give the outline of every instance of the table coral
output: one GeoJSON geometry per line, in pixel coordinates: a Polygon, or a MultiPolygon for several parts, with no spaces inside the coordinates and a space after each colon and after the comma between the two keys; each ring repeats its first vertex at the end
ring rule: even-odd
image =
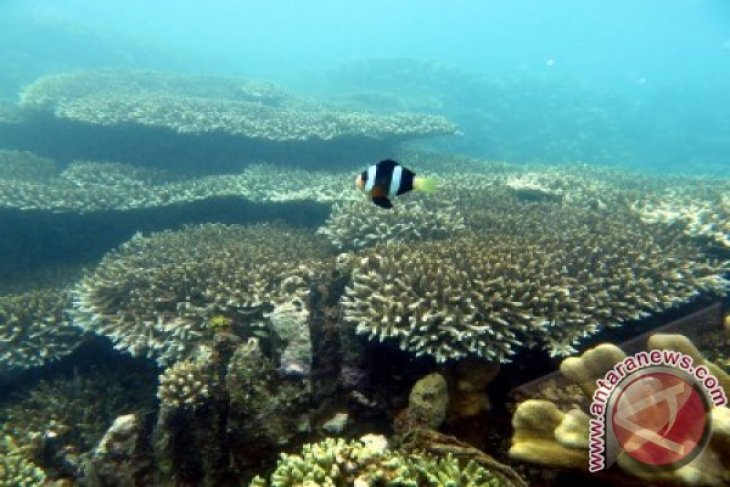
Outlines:
{"type": "Polygon", "coordinates": [[[265,315],[278,304],[307,296],[308,289],[304,278],[327,256],[323,242],[300,230],[273,225],[235,226],[207,224],[176,231],[165,231],[146,236],[138,235],[107,255],[92,274],[83,279],[76,289],[73,310],[75,322],[87,330],[110,337],[118,349],[125,350],[136,356],[146,356],[167,364],[190,356],[199,344],[211,341],[216,332],[206,324],[213,316],[225,316],[232,321],[233,332],[248,335],[267,322],[265,315]]]}
{"type": "MultiPolygon", "coordinates": [[[[518,346],[543,343],[552,356],[573,354],[581,340],[609,326],[616,326],[689,301],[701,293],[724,295],[729,283],[723,276],[727,265],[705,259],[697,248],[670,233],[650,233],[649,227],[625,215],[600,217],[591,211],[518,205],[524,221],[513,226],[485,221],[475,225],[480,231],[457,236],[448,240],[379,245],[354,261],[352,279],[342,300],[346,319],[357,325],[357,332],[381,341],[391,339],[398,342],[401,348],[419,355],[431,355],[439,362],[474,355],[491,360],[507,361],[518,346]]],[[[517,220],[513,214],[504,217],[508,222],[517,220]]]]}
{"type": "Polygon", "coordinates": [[[248,138],[280,142],[286,141],[329,140],[340,138],[404,139],[453,133],[456,127],[442,116],[407,113],[380,115],[345,110],[309,100],[291,96],[269,84],[244,79],[205,77],[147,71],[97,70],[51,75],[38,79],[23,91],[20,104],[25,108],[51,112],[57,118],[97,125],[134,125],[165,128],[180,133],[196,133],[221,132],[248,138]]]}

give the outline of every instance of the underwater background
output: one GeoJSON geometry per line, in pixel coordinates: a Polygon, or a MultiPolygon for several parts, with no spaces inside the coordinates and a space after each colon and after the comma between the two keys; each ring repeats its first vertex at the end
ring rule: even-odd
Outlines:
{"type": "Polygon", "coordinates": [[[648,471],[625,457],[601,474],[588,473],[589,407],[597,379],[629,353],[656,348],[681,351],[706,366],[730,392],[730,5],[723,0],[514,1],[176,1],[5,0],[0,6],[0,486],[334,486],[730,485],[730,409],[712,408],[713,427],[703,452],[682,468],[648,471]],[[354,184],[355,177],[386,158],[437,184],[437,190],[392,194],[393,209],[380,208],[354,184]]]}

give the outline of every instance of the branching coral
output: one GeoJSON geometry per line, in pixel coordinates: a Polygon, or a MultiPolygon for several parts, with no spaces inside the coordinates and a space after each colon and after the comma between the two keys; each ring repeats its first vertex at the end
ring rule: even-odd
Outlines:
{"type": "Polygon", "coordinates": [[[75,321],[85,329],[111,338],[118,349],[157,359],[162,365],[188,357],[198,345],[212,339],[216,332],[206,323],[214,316],[225,316],[231,320],[233,332],[247,334],[266,323],[265,315],[277,304],[306,296],[308,289],[305,279],[310,271],[326,256],[326,247],[323,242],[302,231],[273,225],[235,226],[209,224],[176,231],[166,231],[146,236],[138,235],[105,257],[92,275],[85,277],[76,290],[73,312],[75,321]]]}
{"type": "Polygon", "coordinates": [[[82,333],[71,322],[65,310],[71,303],[71,294],[69,288],[57,287],[42,287],[37,289],[16,292],[0,296],[0,370],[11,368],[25,368],[39,366],[62,357],[72,352],[82,342],[82,333]]]}
{"type": "Polygon", "coordinates": [[[425,453],[408,455],[388,449],[385,438],[371,435],[367,435],[360,440],[347,442],[342,439],[327,439],[318,443],[304,445],[301,454],[297,455],[282,454],[276,469],[272,474],[269,482],[258,476],[251,483],[251,487],[292,487],[302,485],[340,487],[351,486],[362,487],[370,485],[395,485],[411,487],[429,486],[433,487],[442,486],[489,486],[496,487],[502,485],[501,480],[484,467],[473,461],[463,465],[451,455],[440,458],[425,453]]]}
{"type": "Polygon", "coordinates": [[[487,220],[474,225],[488,231],[469,234],[448,241],[385,245],[375,248],[357,262],[343,301],[346,320],[357,324],[357,332],[378,340],[397,339],[401,348],[419,355],[428,354],[441,361],[475,355],[494,360],[507,360],[517,345],[543,342],[552,355],[572,354],[580,340],[602,329],[686,302],[701,292],[725,293],[729,283],[722,277],[724,268],[703,258],[696,248],[671,235],[652,234],[649,227],[629,218],[612,218],[578,210],[548,209],[525,205],[520,224],[513,215],[496,224],[487,220]]]}
{"type": "Polygon", "coordinates": [[[444,238],[452,236],[465,228],[464,219],[456,207],[447,203],[442,203],[438,200],[419,198],[408,201],[400,201],[390,212],[381,211],[369,201],[363,200],[335,204],[331,214],[324,226],[319,229],[318,233],[325,235],[338,250],[358,249],[374,245],[379,242],[391,241],[398,242],[415,240],[444,238]]]}
{"type": "Polygon", "coordinates": [[[679,225],[688,236],[707,240],[724,249],[730,249],[730,197],[728,193],[730,185],[726,182],[709,186],[697,184],[693,189],[687,187],[670,191],[662,197],[644,198],[635,202],[633,208],[645,222],[654,224],[679,225]]]}
{"type": "Polygon", "coordinates": [[[43,470],[26,458],[21,450],[10,436],[6,436],[0,439],[0,487],[39,487],[45,484],[46,477],[43,470]]]}
{"type": "Polygon", "coordinates": [[[204,403],[210,396],[210,384],[212,377],[209,364],[204,360],[198,359],[196,360],[182,360],[165,369],[159,379],[159,384],[157,396],[161,403],[162,408],[170,411],[178,409],[195,409],[204,403]]]}
{"type": "Polygon", "coordinates": [[[312,171],[259,164],[251,165],[238,174],[183,178],[164,171],[147,169],[116,163],[77,161],[60,173],[46,169],[52,163],[31,154],[7,151],[0,154],[0,206],[28,210],[91,212],[102,210],[124,210],[165,206],[223,197],[235,196],[258,202],[278,202],[302,200],[325,202],[345,200],[357,196],[351,185],[351,174],[312,171]]]}
{"type": "Polygon", "coordinates": [[[147,71],[98,70],[47,76],[36,81],[22,93],[23,107],[50,111],[58,118],[94,124],[113,125],[131,124],[171,129],[179,133],[223,132],[248,138],[275,141],[303,141],[311,139],[328,140],[345,137],[384,139],[402,139],[423,136],[448,134],[455,131],[455,126],[443,117],[408,113],[382,115],[336,110],[314,102],[296,99],[269,85],[242,79],[185,76],[147,71]]]}

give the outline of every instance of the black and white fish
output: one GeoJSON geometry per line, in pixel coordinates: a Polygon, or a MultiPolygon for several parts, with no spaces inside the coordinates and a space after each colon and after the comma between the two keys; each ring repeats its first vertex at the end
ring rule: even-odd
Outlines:
{"type": "Polygon", "coordinates": [[[431,178],[418,177],[414,172],[402,166],[393,160],[387,159],[371,166],[365,171],[358,175],[355,180],[356,186],[367,194],[377,206],[388,209],[393,207],[390,198],[407,193],[412,190],[431,192],[436,188],[435,180],[431,178]]]}

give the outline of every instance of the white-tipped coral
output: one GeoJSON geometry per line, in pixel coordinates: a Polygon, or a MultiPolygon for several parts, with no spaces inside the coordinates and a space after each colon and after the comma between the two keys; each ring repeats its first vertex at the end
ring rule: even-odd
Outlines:
{"type": "Polygon", "coordinates": [[[687,302],[701,293],[724,295],[728,288],[723,265],[708,260],[693,246],[674,235],[650,232],[651,228],[631,218],[599,216],[590,211],[557,208],[548,209],[525,204],[510,208],[513,213],[521,209],[520,220],[513,214],[503,213],[500,221],[489,221],[497,215],[482,215],[483,221],[470,220],[480,231],[444,241],[381,245],[355,260],[351,282],[342,301],[346,319],[356,324],[358,333],[380,341],[391,339],[398,342],[401,348],[419,355],[426,354],[443,361],[474,355],[493,360],[506,361],[519,345],[542,343],[553,356],[573,354],[581,340],[603,329],[687,302]]]}
{"type": "Polygon", "coordinates": [[[168,172],[109,162],[75,161],[62,171],[57,170],[53,162],[30,153],[11,151],[0,151],[0,207],[28,210],[86,213],[103,210],[126,210],[168,206],[224,197],[238,197],[257,202],[315,201],[320,202],[343,201],[357,196],[351,185],[350,174],[315,171],[253,163],[237,174],[185,178],[168,172]]]}
{"type": "Polygon", "coordinates": [[[230,321],[233,332],[245,335],[267,323],[265,316],[276,304],[307,296],[308,289],[305,278],[326,256],[326,244],[303,231],[274,225],[238,226],[208,224],[176,231],[166,231],[146,236],[138,235],[105,257],[93,273],[82,280],[76,289],[73,309],[74,321],[85,329],[111,338],[117,348],[134,354],[157,359],[160,364],[167,364],[190,356],[197,346],[212,339],[217,331],[207,324],[211,318],[222,316],[230,321]]]}
{"type": "Polygon", "coordinates": [[[725,180],[720,180],[709,183],[699,180],[689,184],[673,188],[661,195],[652,195],[641,199],[635,202],[632,207],[646,223],[680,226],[688,236],[705,240],[721,248],[730,249],[730,188],[730,184],[725,180]]]}
{"type": "Polygon", "coordinates": [[[71,305],[71,294],[68,288],[47,287],[17,292],[0,296],[0,370],[15,368],[21,369],[38,366],[63,357],[72,352],[82,341],[82,332],[73,325],[65,310],[71,305]]]}
{"type": "Polygon", "coordinates": [[[330,216],[324,226],[319,229],[318,233],[325,235],[337,250],[347,250],[364,248],[380,242],[399,242],[416,240],[445,238],[450,237],[465,229],[464,218],[455,206],[432,199],[420,198],[400,202],[390,211],[381,211],[369,201],[362,200],[345,202],[334,205],[330,216]]]}
{"type": "Polygon", "coordinates": [[[210,389],[211,373],[208,369],[210,365],[201,360],[182,360],[169,367],[160,375],[157,396],[161,403],[162,408],[169,411],[180,409],[195,409],[204,403],[210,396],[210,389]]]}

